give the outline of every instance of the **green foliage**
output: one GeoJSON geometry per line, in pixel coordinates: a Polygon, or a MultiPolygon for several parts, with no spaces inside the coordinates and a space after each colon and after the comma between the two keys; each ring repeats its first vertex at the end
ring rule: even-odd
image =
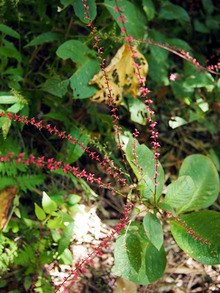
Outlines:
{"type": "Polygon", "coordinates": [[[166,263],[166,257],[163,245],[159,251],[154,246],[146,235],[143,225],[139,222],[132,222],[130,226],[128,231],[122,231],[121,235],[117,239],[114,253],[115,259],[115,265],[113,269],[113,273],[124,278],[132,281],[139,284],[147,284],[151,283],[155,281],[162,276],[165,269],[166,263]]]}
{"type": "MultiPolygon", "coordinates": [[[[17,164],[15,157],[20,153],[33,154],[37,157],[52,158],[93,174],[109,184],[116,194],[120,194],[119,176],[126,176],[129,188],[129,199],[134,198],[146,207],[143,221],[129,223],[116,240],[114,273],[139,284],[149,284],[161,277],[165,269],[166,259],[163,243],[163,221],[162,210],[175,216],[181,215],[181,223],[185,221],[203,240],[195,240],[178,221],[169,218],[172,234],[180,247],[199,262],[210,265],[220,263],[219,233],[220,229],[219,213],[209,210],[193,211],[210,207],[216,201],[219,190],[219,180],[216,167],[219,171],[219,149],[216,143],[218,128],[220,81],[216,76],[199,68],[187,60],[170,53],[173,49],[178,55],[183,50],[202,65],[212,65],[218,62],[219,27],[220,19],[217,5],[212,1],[202,0],[195,14],[191,9],[188,2],[159,1],[147,0],[118,0],[121,13],[125,16],[127,33],[135,39],[134,44],[147,60],[149,65],[147,86],[152,92],[147,96],[154,101],[155,121],[159,121],[158,129],[161,134],[161,145],[169,137],[170,145],[161,148],[161,165],[157,168],[158,176],[154,179],[155,162],[153,153],[150,149],[150,135],[146,119],[148,115],[144,97],[135,99],[129,94],[123,93],[123,100],[118,109],[120,137],[126,145],[124,149],[129,168],[125,167],[117,147],[118,141],[115,134],[112,113],[106,105],[93,103],[89,100],[99,89],[88,84],[94,75],[100,71],[100,62],[81,0],[39,1],[19,1],[1,2],[0,47],[0,112],[10,113],[28,117],[61,130],[78,140],[79,144],[72,144],[71,140],[61,139],[44,129],[40,130],[33,126],[9,119],[5,115],[0,117],[0,155],[4,156],[11,151],[14,159],[0,162],[0,190],[10,186],[18,186],[18,193],[12,205],[4,232],[0,232],[0,270],[4,273],[13,268],[19,268],[22,272],[16,276],[27,292],[30,288],[35,274],[39,277],[35,285],[35,292],[53,292],[49,277],[42,274],[42,267],[56,260],[60,264],[71,264],[73,260],[69,247],[74,231],[74,219],[70,211],[76,211],[81,198],[76,191],[85,194],[88,204],[100,205],[99,199],[107,185],[100,188],[95,180],[91,185],[87,179],[64,173],[62,169],[50,171],[45,167],[41,169],[33,165],[17,164]],[[183,161],[178,177],[174,180],[175,166],[169,170],[169,153],[178,161],[183,161]],[[133,140],[132,135],[135,128],[141,133],[140,142],[133,140]],[[111,171],[102,168],[102,159],[107,156],[111,171]],[[122,173],[112,178],[110,174],[117,170],[117,164],[122,173]],[[101,159],[92,159],[87,147],[101,159]],[[171,73],[176,74],[176,81],[169,78],[171,73]],[[181,146],[171,150],[171,144],[181,146]],[[201,244],[206,239],[212,244],[201,244]],[[185,159],[186,152],[193,154],[185,159]],[[187,139],[191,144],[183,145],[187,139]],[[164,49],[160,46],[167,43],[164,49]]],[[[96,22],[95,32],[104,57],[108,66],[119,47],[126,41],[120,34],[123,26],[113,0],[87,0],[89,17],[96,22]]]]}
{"type": "MultiPolygon", "coordinates": [[[[179,179],[167,186],[167,192],[162,203],[159,203],[157,208],[157,201],[154,201],[154,212],[161,208],[174,215],[172,208],[175,208],[177,214],[207,207],[211,205],[216,200],[219,190],[219,179],[216,168],[210,159],[203,155],[191,155],[184,160],[179,173],[179,179]]],[[[219,263],[220,241],[218,232],[220,227],[219,217],[219,213],[210,211],[202,211],[184,215],[181,215],[181,220],[171,220],[171,231],[175,239],[181,248],[197,260],[203,263],[213,265],[219,263]],[[213,246],[211,242],[206,243],[208,239],[213,242],[213,246]],[[189,226],[191,231],[188,234],[189,226]],[[187,223],[187,230],[185,224],[187,223]]],[[[115,257],[116,267],[113,271],[116,274],[130,280],[141,284],[145,284],[153,282],[150,275],[145,272],[146,278],[142,274],[142,264],[146,258],[143,254],[144,249],[141,245],[141,241],[129,226],[127,231],[125,232],[125,236],[119,236],[116,245],[115,257]],[[131,242],[126,239],[131,239],[131,242]]],[[[126,149],[126,157],[138,180],[144,181],[144,185],[140,184],[137,188],[143,190],[147,182],[153,191],[153,183],[150,181],[153,175],[147,176],[149,170],[152,171],[152,163],[153,157],[150,150],[145,146],[141,146],[132,139],[129,139],[126,149]]],[[[159,251],[163,243],[163,232],[161,224],[155,214],[148,212],[143,219],[143,226],[146,234],[144,235],[155,249],[159,251]]],[[[147,267],[150,273],[155,271],[154,263],[147,263],[147,267]]],[[[158,254],[154,254],[155,262],[162,258],[158,254]]],[[[149,208],[150,202],[148,201],[143,203],[149,208]]],[[[157,280],[162,272],[158,271],[157,280]]],[[[145,246],[147,242],[145,239],[145,246]]]]}
{"type": "MultiPolygon", "coordinates": [[[[154,172],[152,166],[156,161],[152,160],[154,159],[154,155],[152,151],[145,145],[141,145],[136,141],[137,147],[134,146],[135,142],[134,142],[133,138],[130,138],[127,144],[126,149],[126,157],[134,172],[139,181],[142,191],[142,197],[146,200],[150,199],[153,203],[155,195],[155,187],[153,178],[154,176],[154,172]],[[133,153],[137,155],[136,159],[133,153]],[[142,188],[144,185],[144,189],[142,188]]],[[[162,191],[164,183],[164,173],[163,169],[160,164],[158,168],[158,173],[161,174],[157,177],[157,181],[160,183],[156,189],[156,201],[158,202],[160,198],[162,191]]]]}
{"type": "Polygon", "coordinates": [[[186,231],[175,222],[171,222],[171,231],[173,235],[179,246],[191,256],[203,264],[212,265],[220,263],[220,228],[220,214],[217,212],[208,210],[206,211],[195,212],[181,216],[181,219],[187,222],[189,226],[197,232],[204,242],[207,238],[210,243],[201,245],[200,241],[193,239],[192,235],[186,233],[186,231]]]}

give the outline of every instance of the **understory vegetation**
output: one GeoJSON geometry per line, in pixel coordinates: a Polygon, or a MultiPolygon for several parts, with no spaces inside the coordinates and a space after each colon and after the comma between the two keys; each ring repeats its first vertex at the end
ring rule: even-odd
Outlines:
{"type": "Polygon", "coordinates": [[[58,1],[0,0],[0,7],[0,181],[0,291],[4,293],[43,292],[149,292],[174,292],[179,287],[185,292],[191,292],[199,286],[206,292],[218,291],[220,280],[216,277],[204,280],[199,277],[195,283],[184,278],[180,286],[176,279],[171,287],[159,290],[161,277],[166,274],[169,263],[178,253],[171,249],[177,244],[180,257],[190,257],[190,261],[200,264],[219,274],[220,254],[220,211],[219,188],[220,154],[219,138],[220,90],[220,49],[220,3],[216,0],[165,1],[161,0],[62,0],[58,1]]]}

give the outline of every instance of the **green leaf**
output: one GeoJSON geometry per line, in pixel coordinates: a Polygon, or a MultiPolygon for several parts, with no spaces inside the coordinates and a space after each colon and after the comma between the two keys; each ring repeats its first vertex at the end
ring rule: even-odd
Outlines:
{"type": "Polygon", "coordinates": [[[161,248],[163,244],[163,232],[161,224],[158,218],[153,214],[149,212],[149,213],[146,214],[143,220],[143,223],[146,234],[148,238],[151,242],[157,249],[159,251],[161,248]]]}
{"type": "Polygon", "coordinates": [[[70,204],[73,205],[77,204],[82,198],[82,197],[76,194],[70,194],[69,196],[68,194],[68,199],[70,204]]]}
{"type": "Polygon", "coordinates": [[[45,220],[46,216],[46,215],[42,208],[40,207],[35,203],[34,202],[35,208],[35,213],[38,219],[41,221],[45,220]]]}
{"type": "Polygon", "coordinates": [[[153,19],[155,14],[155,10],[154,3],[153,4],[152,0],[142,0],[143,9],[146,14],[149,21],[153,19]]]}
{"type": "Polygon", "coordinates": [[[171,38],[167,39],[168,44],[171,46],[175,46],[175,47],[185,51],[186,52],[192,51],[192,49],[190,45],[185,41],[181,39],[177,38],[171,38]]]}
{"type": "Polygon", "coordinates": [[[195,186],[193,181],[191,177],[189,176],[182,176],[178,178],[178,180],[170,184],[167,188],[167,192],[163,202],[168,204],[176,209],[177,214],[178,214],[183,211],[186,206],[187,206],[189,201],[191,201],[195,191],[195,186]]]}
{"type": "MultiPolygon", "coordinates": [[[[86,11],[84,6],[83,5],[82,0],[74,0],[73,5],[75,13],[80,19],[81,21],[85,23],[89,23],[88,19],[85,18],[85,11],[86,11]]],[[[95,0],[87,0],[86,3],[87,6],[89,6],[88,12],[90,20],[94,20],[97,14],[97,12],[95,0]]]]}
{"type": "Polygon", "coordinates": [[[90,86],[88,84],[89,82],[96,73],[100,70],[99,61],[95,59],[87,59],[87,62],[82,65],[73,75],[70,79],[70,83],[73,90],[74,99],[82,99],[90,97],[94,95],[97,91],[96,87],[90,86]]]}
{"type": "MultiPolygon", "coordinates": [[[[155,46],[151,45],[153,46],[150,46],[150,50],[152,55],[159,65],[160,67],[161,65],[161,63],[165,62],[167,60],[169,53],[167,50],[165,50],[162,48],[155,46]]],[[[157,31],[153,29],[152,28],[149,32],[149,38],[152,38],[154,41],[159,43],[160,42],[164,44],[166,41],[163,35],[157,31]]]]}
{"type": "Polygon", "coordinates": [[[87,45],[77,40],[69,40],[67,41],[61,45],[59,47],[56,52],[57,56],[65,60],[69,58],[73,61],[73,62],[82,64],[86,62],[88,58],[88,54],[92,54],[95,52],[91,50],[90,50],[87,45]]]}
{"type": "Polygon", "coordinates": [[[187,121],[184,119],[180,117],[176,116],[171,118],[173,119],[171,120],[169,120],[169,126],[173,129],[177,128],[183,125],[187,124],[187,121]]]}
{"type": "Polygon", "coordinates": [[[60,212],[57,212],[57,216],[60,218],[63,223],[68,222],[73,222],[74,221],[72,217],[73,216],[71,216],[68,214],[62,211],[58,211],[60,212]]]}
{"type": "Polygon", "coordinates": [[[219,190],[219,178],[218,173],[214,165],[210,159],[204,155],[196,154],[197,155],[192,155],[188,157],[184,160],[180,170],[179,176],[190,176],[194,182],[195,188],[194,192],[191,198],[188,203],[185,203],[184,207],[181,208],[181,212],[191,211],[193,210],[205,208],[209,206],[217,199],[219,190]]]}
{"type": "Polygon", "coordinates": [[[175,216],[176,214],[173,208],[174,207],[172,207],[168,204],[163,202],[159,202],[158,205],[159,208],[163,210],[161,211],[168,211],[166,212],[170,213],[175,216]]]}
{"type": "Polygon", "coordinates": [[[61,229],[66,230],[66,227],[61,219],[62,218],[56,217],[53,219],[51,219],[47,221],[47,227],[51,229],[61,229]]]}
{"type": "Polygon", "coordinates": [[[0,24],[0,31],[4,33],[5,34],[18,39],[20,38],[20,35],[14,30],[8,26],[4,24],[0,24]]]}
{"type": "MultiPolygon", "coordinates": [[[[137,38],[142,38],[146,34],[146,30],[144,24],[140,19],[138,12],[138,8],[134,4],[129,1],[123,0],[121,0],[119,4],[120,9],[123,9],[123,15],[125,15],[125,20],[127,20],[126,24],[126,28],[128,35],[130,35],[134,38],[139,37],[137,38]]],[[[118,20],[119,14],[117,11],[114,11],[115,6],[115,2],[110,0],[105,0],[104,3],[106,7],[109,11],[121,29],[123,27],[121,21],[122,20],[118,20]]]]}
{"type": "Polygon", "coordinates": [[[69,85],[69,80],[67,80],[61,81],[59,77],[57,76],[55,76],[50,79],[47,80],[42,86],[42,90],[47,92],[53,95],[61,98],[62,97],[66,94],[68,85],[69,85]]]}
{"type": "Polygon", "coordinates": [[[43,192],[42,204],[43,208],[46,213],[50,214],[56,210],[57,209],[57,205],[55,201],[51,200],[49,196],[48,196],[46,192],[43,192]]]}
{"type": "Polygon", "coordinates": [[[200,20],[195,19],[194,23],[194,27],[195,31],[202,33],[210,33],[210,31],[204,23],[199,21],[200,20]]]}
{"type": "Polygon", "coordinates": [[[0,124],[1,129],[2,127],[3,137],[5,140],[7,136],[11,125],[12,124],[12,120],[8,119],[10,118],[5,117],[1,117],[0,124]]]}
{"type": "MultiPolygon", "coordinates": [[[[167,86],[171,83],[170,82],[168,78],[168,62],[163,61],[162,63],[155,60],[158,60],[151,55],[147,55],[149,56],[147,60],[148,60],[149,68],[151,68],[151,70],[149,70],[148,74],[151,79],[156,82],[160,85],[167,86]]],[[[157,53],[159,54],[159,52],[157,53]]],[[[157,55],[159,56],[161,55],[157,55]]]]}
{"type": "Polygon", "coordinates": [[[19,99],[15,98],[17,97],[8,93],[2,92],[0,94],[0,104],[13,104],[19,101],[17,100],[19,99]]]}
{"type": "Polygon", "coordinates": [[[61,255],[68,246],[69,246],[71,238],[73,237],[74,231],[74,223],[70,223],[67,227],[67,230],[68,231],[64,232],[62,236],[58,242],[58,255],[61,255]]]}
{"type": "Polygon", "coordinates": [[[85,148],[87,146],[89,138],[89,134],[87,131],[83,132],[78,128],[74,126],[71,130],[70,133],[70,135],[78,140],[78,144],[74,144],[69,141],[68,141],[67,145],[68,153],[68,162],[69,164],[73,163],[79,159],[83,154],[85,150],[82,150],[82,147],[79,146],[80,143],[83,143],[83,148],[85,148]]]}
{"type": "Polygon", "coordinates": [[[189,22],[190,20],[189,16],[185,10],[181,7],[173,4],[168,1],[163,1],[160,12],[159,13],[159,18],[162,19],[173,20],[177,20],[181,22],[189,22]]]}
{"type": "Polygon", "coordinates": [[[46,43],[51,42],[58,41],[60,40],[62,35],[60,33],[54,32],[48,31],[50,32],[43,33],[36,37],[30,42],[25,46],[23,47],[26,48],[32,46],[40,45],[46,43]]]}
{"type": "Polygon", "coordinates": [[[128,99],[129,111],[131,116],[131,120],[134,122],[136,122],[142,125],[146,125],[147,121],[146,119],[147,113],[146,106],[144,103],[137,99],[135,99],[131,96],[129,96],[128,99]]]}
{"type": "MultiPolygon", "coordinates": [[[[63,9],[70,5],[70,4],[74,5],[73,4],[75,0],[60,0],[61,4],[65,7],[63,9]]],[[[58,12],[60,12],[59,10],[58,12]]]]}
{"type": "Polygon", "coordinates": [[[132,222],[128,230],[122,231],[116,242],[114,254],[115,261],[115,265],[113,268],[113,273],[124,278],[139,284],[148,284],[154,282],[161,277],[164,271],[166,264],[166,257],[163,245],[159,251],[155,247],[149,240],[144,230],[143,224],[139,222],[132,222]]]}
{"type": "Polygon", "coordinates": [[[189,228],[191,227],[193,231],[195,231],[199,238],[202,238],[202,241],[193,239],[193,235],[187,233],[185,228],[177,222],[171,221],[170,223],[171,227],[171,231],[176,241],[180,247],[182,249],[199,262],[207,265],[211,265],[220,264],[220,213],[213,211],[208,210],[204,211],[196,212],[181,216],[181,220],[186,222],[189,228]],[[207,242],[212,244],[202,244],[207,238],[207,242]]]}
{"type": "MultiPolygon", "coordinates": [[[[137,157],[134,163],[133,161],[135,157],[132,153],[135,153],[132,149],[134,144],[134,141],[132,137],[131,137],[128,142],[126,148],[126,157],[134,172],[136,176],[141,183],[141,185],[146,185],[145,194],[147,194],[143,197],[148,198],[153,197],[155,190],[154,180],[152,179],[154,176],[154,171],[152,171],[156,168],[153,166],[155,164],[153,152],[146,146],[144,145],[140,145],[136,140],[137,144],[137,148],[136,146],[135,151],[137,157]],[[140,166],[142,170],[140,175],[140,166]]],[[[163,189],[164,181],[164,173],[163,169],[160,165],[158,168],[158,173],[160,174],[157,178],[157,182],[158,180],[159,184],[156,189],[156,197],[158,202],[163,189]]]]}
{"type": "Polygon", "coordinates": [[[198,88],[203,87],[207,88],[208,90],[212,91],[214,87],[214,79],[211,75],[210,73],[206,72],[203,72],[199,73],[195,73],[195,74],[188,77],[183,84],[184,87],[198,88]]]}
{"type": "Polygon", "coordinates": [[[61,255],[60,254],[60,259],[62,260],[65,265],[70,264],[72,264],[73,260],[73,257],[71,252],[67,247],[61,255]]]}
{"type": "Polygon", "coordinates": [[[194,89],[188,86],[186,86],[185,87],[184,82],[185,81],[176,79],[175,82],[171,82],[171,87],[176,99],[185,98],[191,97],[193,95],[194,91],[194,89]]]}
{"type": "Polygon", "coordinates": [[[212,13],[214,10],[214,6],[212,0],[207,0],[209,1],[205,0],[203,0],[201,1],[204,9],[204,12],[207,14],[212,14],[212,13]]]}
{"type": "Polygon", "coordinates": [[[13,58],[17,59],[18,62],[21,62],[21,54],[16,50],[6,47],[1,47],[0,50],[0,55],[11,58],[13,58]]]}

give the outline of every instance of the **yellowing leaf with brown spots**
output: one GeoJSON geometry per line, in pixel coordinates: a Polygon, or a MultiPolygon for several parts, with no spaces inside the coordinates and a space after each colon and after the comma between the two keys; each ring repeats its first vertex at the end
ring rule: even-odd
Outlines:
{"type": "MultiPolygon", "coordinates": [[[[148,65],[147,61],[143,55],[135,47],[132,51],[136,51],[136,56],[135,60],[131,57],[133,54],[131,49],[129,49],[128,45],[124,44],[117,52],[113,58],[110,63],[106,68],[106,74],[108,81],[109,88],[111,89],[111,95],[114,99],[114,103],[118,106],[121,102],[122,98],[122,94],[131,94],[135,98],[137,98],[139,91],[140,86],[139,81],[140,77],[145,79],[148,71],[148,65]],[[137,75],[138,71],[136,67],[133,64],[137,58],[138,62],[137,63],[142,68],[139,70],[140,76],[137,75]]],[[[104,76],[104,72],[102,70],[97,74],[90,80],[89,84],[97,84],[100,89],[91,99],[91,100],[99,103],[105,101],[109,101],[109,91],[107,87],[106,80],[104,76]]]]}
{"type": "Polygon", "coordinates": [[[7,217],[8,211],[10,207],[11,202],[14,197],[15,196],[17,191],[17,187],[15,186],[10,186],[12,187],[8,187],[0,191],[0,228],[1,230],[4,226],[7,220],[7,217]]]}

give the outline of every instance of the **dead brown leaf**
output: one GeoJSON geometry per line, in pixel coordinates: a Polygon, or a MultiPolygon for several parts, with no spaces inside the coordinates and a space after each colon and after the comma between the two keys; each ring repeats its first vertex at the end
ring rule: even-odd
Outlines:
{"type": "Polygon", "coordinates": [[[17,187],[15,186],[10,186],[12,187],[8,187],[0,191],[0,226],[0,230],[3,228],[7,220],[7,216],[11,201],[14,197],[15,196],[17,191],[17,187]]]}
{"type": "Polygon", "coordinates": [[[114,290],[113,293],[136,293],[137,291],[137,284],[135,284],[135,283],[125,279],[121,277],[118,277],[115,284],[116,285],[114,290]]]}
{"type": "Polygon", "coordinates": [[[131,94],[135,98],[137,98],[139,91],[140,86],[139,81],[140,77],[145,79],[148,71],[148,64],[143,54],[141,54],[136,48],[132,48],[136,51],[136,58],[139,60],[138,65],[142,67],[139,71],[140,75],[139,77],[136,73],[138,72],[136,66],[132,65],[134,62],[134,58],[132,58],[132,50],[128,48],[128,44],[124,44],[117,52],[113,58],[110,63],[106,68],[106,76],[105,78],[104,73],[102,70],[97,74],[90,80],[89,84],[97,84],[100,89],[91,99],[93,101],[98,103],[109,100],[109,89],[111,89],[111,95],[113,98],[116,105],[120,105],[122,98],[122,93],[127,94],[131,94]],[[107,76],[108,81],[108,85],[107,87],[106,80],[107,76]]]}

